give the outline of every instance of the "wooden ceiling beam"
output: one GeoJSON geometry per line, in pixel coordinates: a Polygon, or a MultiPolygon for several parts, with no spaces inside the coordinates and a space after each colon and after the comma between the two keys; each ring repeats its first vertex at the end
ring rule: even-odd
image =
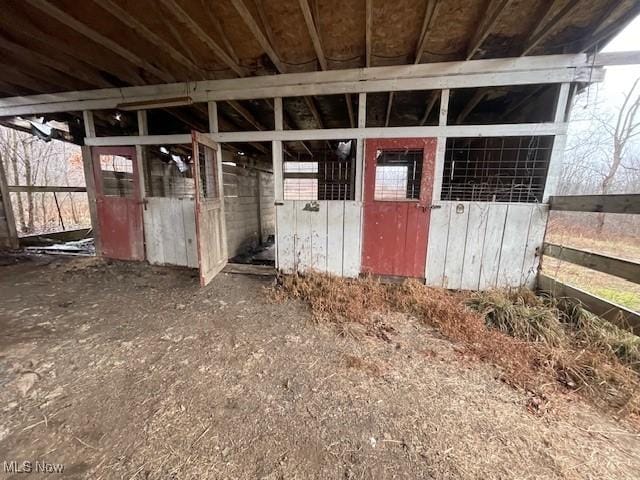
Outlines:
{"type": "Polygon", "coordinates": [[[262,131],[267,130],[255,117],[250,111],[237,101],[230,101],[226,103],[232,108],[250,124],[257,130],[262,131]]]}
{"type": "Polygon", "coordinates": [[[352,95],[348,93],[346,95],[345,93],[345,98],[349,120],[349,121],[351,128],[355,128],[356,126],[356,121],[353,106],[352,99],[352,95]]]}
{"type": "Polygon", "coordinates": [[[19,70],[13,66],[2,64],[0,67],[3,79],[13,84],[21,87],[23,86],[33,91],[40,92],[48,92],[61,91],[60,87],[41,78],[31,76],[31,75],[19,70]]]}
{"type": "Polygon", "coordinates": [[[581,6],[581,2],[577,1],[569,1],[560,9],[555,14],[551,15],[555,9],[554,6],[559,2],[555,1],[534,30],[534,32],[528,39],[521,55],[522,56],[526,56],[550,35],[557,27],[561,22],[571,15],[581,6]]]}
{"type": "Polygon", "coordinates": [[[191,31],[204,42],[225,65],[235,72],[238,76],[243,77],[247,75],[247,71],[237,63],[231,57],[192,17],[174,0],[159,0],[169,9],[180,22],[184,24],[185,28],[191,31]]]}
{"type": "Polygon", "coordinates": [[[15,85],[3,79],[4,80],[0,80],[0,92],[13,96],[19,96],[24,94],[26,90],[33,92],[33,90],[26,89],[15,85]]]}
{"type": "Polygon", "coordinates": [[[595,47],[605,43],[632,22],[640,13],[640,4],[635,5],[632,9],[626,12],[620,19],[605,27],[606,22],[616,10],[626,3],[624,0],[616,2],[606,13],[606,15],[601,16],[596,29],[589,36],[583,43],[581,47],[582,52],[588,51],[595,47]]]}
{"type": "Polygon", "coordinates": [[[372,46],[373,24],[373,0],[366,0],[365,25],[365,65],[367,68],[372,66],[372,46]]]}
{"type": "MultiPolygon", "coordinates": [[[[70,44],[46,33],[25,19],[24,15],[15,13],[9,6],[3,6],[3,13],[0,17],[0,21],[4,24],[5,28],[16,36],[18,34],[27,36],[31,40],[35,40],[48,49],[46,56],[62,59],[64,66],[79,72],[85,72],[100,79],[109,85],[98,85],[108,87],[113,85],[101,75],[101,71],[107,72],[125,83],[132,85],[144,83],[143,79],[130,68],[117,68],[108,67],[100,63],[98,55],[82,55],[70,44]]],[[[96,79],[96,85],[101,80],[96,79]]]]}
{"type": "Polygon", "coordinates": [[[20,45],[0,36],[0,48],[16,54],[21,57],[34,59],[39,63],[56,71],[73,77],[91,86],[102,88],[108,88],[114,85],[100,76],[91,72],[87,71],[83,68],[73,68],[73,66],[63,63],[47,55],[20,45]]]}
{"type": "Polygon", "coordinates": [[[170,58],[187,69],[190,73],[195,74],[202,79],[205,78],[201,70],[192,60],[188,58],[179,51],[169,42],[154,32],[139,20],[133,16],[118,4],[112,0],[93,0],[93,1],[134,31],[138,35],[148,42],[161,48],[166,51],[170,58]]]}
{"type": "Polygon", "coordinates": [[[58,91],[66,90],[71,91],[85,89],[96,86],[73,77],[68,73],[63,73],[36,62],[32,63],[27,62],[28,58],[24,59],[12,51],[13,55],[8,55],[4,56],[4,60],[12,65],[15,69],[25,73],[34,78],[42,79],[51,84],[56,86],[58,91]]]}
{"type": "Polygon", "coordinates": [[[319,34],[309,5],[308,0],[299,0],[300,7],[302,11],[308,31],[312,41],[313,45],[321,70],[327,70],[327,62],[323,50],[319,34]]]}
{"type": "Polygon", "coordinates": [[[212,14],[212,4],[207,0],[201,0],[202,9],[205,13],[210,22],[213,26],[225,47],[226,51],[231,58],[234,64],[240,65],[240,60],[235,51],[225,32],[221,23],[217,15],[212,14]]]}
{"type": "Polygon", "coordinates": [[[107,37],[101,34],[49,2],[45,0],[23,0],[23,1],[36,8],[67,27],[83,35],[99,45],[110,50],[128,61],[134,65],[139,66],[159,79],[166,82],[174,82],[175,80],[171,75],[161,70],[139,56],[107,37]]]}
{"type": "Polygon", "coordinates": [[[490,34],[501,14],[509,7],[513,0],[491,0],[483,20],[474,34],[469,44],[469,47],[467,51],[466,60],[472,59],[475,54],[490,34]]]}
{"type": "Polygon", "coordinates": [[[456,119],[456,124],[460,125],[477,106],[480,103],[487,97],[488,91],[482,89],[478,89],[467,103],[464,109],[460,113],[456,119]]]}
{"type": "Polygon", "coordinates": [[[232,4],[262,48],[266,53],[276,68],[281,73],[286,73],[286,66],[280,59],[273,47],[244,3],[243,0],[231,0],[232,4]]]}
{"type": "Polygon", "coordinates": [[[393,102],[394,96],[394,92],[389,92],[388,97],[386,112],[385,118],[385,122],[384,126],[387,127],[389,126],[390,117],[392,109],[393,102]]]}
{"type": "Polygon", "coordinates": [[[434,20],[442,3],[442,0],[428,0],[420,36],[416,49],[414,64],[420,63],[425,51],[428,38],[433,26],[434,20]]]}
{"type": "Polygon", "coordinates": [[[434,90],[430,95],[429,99],[426,105],[425,111],[418,125],[423,126],[427,122],[428,118],[434,107],[436,103],[440,97],[441,93],[439,90],[434,90]]]}

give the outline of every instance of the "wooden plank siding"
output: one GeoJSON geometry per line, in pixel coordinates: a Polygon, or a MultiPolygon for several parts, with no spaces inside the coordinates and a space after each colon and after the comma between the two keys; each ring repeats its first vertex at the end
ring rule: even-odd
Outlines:
{"type": "Polygon", "coordinates": [[[558,298],[567,298],[580,303],[589,311],[614,324],[623,328],[629,328],[636,334],[640,334],[640,314],[632,311],[620,305],[615,304],[583,290],[542,274],[538,275],[538,289],[543,292],[558,298]]]}
{"type": "MultiPolygon", "coordinates": [[[[275,208],[273,204],[273,182],[272,173],[260,172],[261,189],[258,191],[258,177],[256,171],[223,165],[225,214],[228,257],[232,258],[246,250],[258,245],[260,238],[260,229],[262,229],[262,238],[266,240],[275,230],[275,208]],[[258,203],[258,194],[262,197],[258,203]]],[[[147,197],[144,213],[144,224],[147,260],[152,264],[185,266],[194,268],[198,268],[195,220],[195,203],[192,197],[147,197]]]]}
{"type": "Polygon", "coordinates": [[[609,213],[632,214],[640,214],[640,194],[613,194],[609,195],[583,195],[561,196],[551,196],[549,200],[551,210],[562,211],[589,212],[609,213]]]}
{"type": "Polygon", "coordinates": [[[11,200],[9,191],[2,162],[2,158],[0,158],[0,248],[18,248],[18,239],[16,227],[11,200]]]}
{"type": "Polygon", "coordinates": [[[615,276],[640,284],[640,263],[586,251],[576,249],[569,247],[548,243],[544,243],[544,254],[555,258],[615,276]]]}
{"type": "Polygon", "coordinates": [[[534,286],[546,222],[548,214],[547,206],[537,204],[512,204],[481,202],[449,202],[441,201],[441,208],[432,211],[425,278],[428,285],[451,289],[482,290],[501,287],[534,286]]]}
{"type": "Polygon", "coordinates": [[[276,210],[278,257],[278,268],[285,273],[301,272],[312,270],[348,277],[357,277],[360,272],[360,242],[362,218],[362,203],[353,201],[314,201],[286,200],[277,205],[276,210]]]}

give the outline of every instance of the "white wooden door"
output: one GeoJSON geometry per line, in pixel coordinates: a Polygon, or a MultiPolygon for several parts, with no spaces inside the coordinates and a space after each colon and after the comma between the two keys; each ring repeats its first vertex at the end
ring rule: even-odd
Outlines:
{"type": "Polygon", "coordinates": [[[203,134],[192,131],[194,176],[196,191],[196,228],[198,259],[200,274],[200,282],[202,286],[207,285],[227,263],[227,247],[221,159],[218,145],[203,134]]]}

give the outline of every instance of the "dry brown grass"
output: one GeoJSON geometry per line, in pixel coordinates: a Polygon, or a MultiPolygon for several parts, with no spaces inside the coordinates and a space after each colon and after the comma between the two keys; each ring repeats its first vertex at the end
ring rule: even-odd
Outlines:
{"type": "Polygon", "coordinates": [[[543,396],[551,389],[561,387],[580,392],[600,405],[614,408],[618,413],[637,415],[640,411],[640,379],[636,370],[640,346],[640,339],[610,325],[583,311],[570,310],[569,304],[550,303],[525,290],[512,292],[494,291],[469,295],[426,286],[410,279],[401,284],[384,284],[371,277],[355,280],[314,273],[303,275],[282,276],[272,294],[275,299],[298,299],[309,303],[315,321],[333,323],[343,335],[361,332],[387,340],[392,327],[384,323],[384,313],[395,312],[409,314],[434,327],[451,340],[463,344],[466,352],[502,368],[504,381],[543,396]]]}

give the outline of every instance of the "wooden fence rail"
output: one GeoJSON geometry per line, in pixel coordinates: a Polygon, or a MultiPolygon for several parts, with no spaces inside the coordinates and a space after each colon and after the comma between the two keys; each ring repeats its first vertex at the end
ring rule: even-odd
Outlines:
{"type": "MultiPolygon", "coordinates": [[[[578,302],[591,312],[623,328],[630,328],[635,334],[640,334],[640,314],[620,305],[613,303],[598,296],[539,273],[538,278],[538,289],[555,297],[566,297],[578,302]]],[[[552,257],[640,284],[640,263],[550,243],[543,243],[543,255],[552,257]]],[[[549,210],[560,211],[587,212],[622,214],[640,214],[640,194],[615,194],[613,195],[595,195],[551,196],[549,200],[549,210]]]]}
{"type": "Polygon", "coordinates": [[[82,186],[30,186],[19,185],[15,186],[8,186],[9,192],[23,192],[42,193],[46,193],[51,192],[58,193],[71,192],[69,193],[81,192],[85,192],[87,191],[86,187],[82,186]]]}
{"type": "Polygon", "coordinates": [[[624,214],[640,214],[640,194],[613,194],[611,195],[583,195],[561,196],[551,196],[549,199],[549,206],[550,210],[563,211],[586,212],[611,213],[624,214]]]}
{"type": "Polygon", "coordinates": [[[619,277],[632,282],[640,284],[640,263],[630,261],[618,258],[576,249],[569,247],[549,243],[545,243],[543,247],[543,254],[549,256],[588,268],[619,277]]]}
{"type": "Polygon", "coordinates": [[[538,279],[538,289],[543,292],[557,298],[568,298],[581,304],[589,311],[622,328],[631,329],[636,335],[640,334],[640,314],[630,310],[623,306],[615,304],[595,295],[573,286],[569,285],[540,273],[538,279]]]}

